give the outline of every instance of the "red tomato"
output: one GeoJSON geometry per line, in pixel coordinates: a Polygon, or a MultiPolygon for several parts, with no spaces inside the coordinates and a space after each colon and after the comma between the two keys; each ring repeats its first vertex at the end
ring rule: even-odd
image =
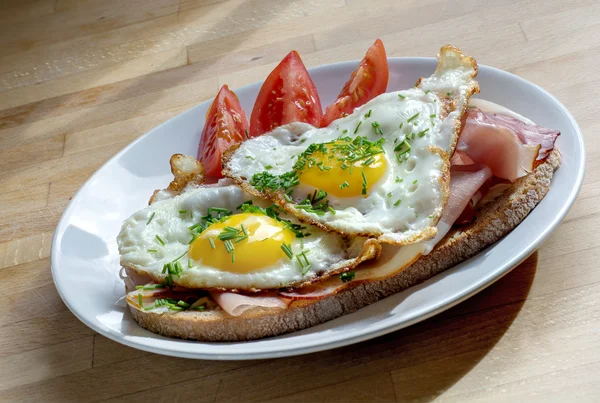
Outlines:
{"type": "Polygon", "coordinates": [[[248,122],[245,114],[236,95],[225,85],[223,85],[207,112],[204,127],[201,138],[198,151],[198,159],[203,165],[206,177],[221,178],[222,167],[221,160],[222,153],[228,149],[231,145],[239,143],[245,139],[248,128],[248,122]]]}
{"type": "Polygon", "coordinates": [[[334,120],[352,113],[355,108],[360,106],[386,91],[389,76],[389,72],[386,54],[384,46],[381,40],[377,39],[374,44],[370,47],[365,56],[344,86],[337,98],[326,110],[320,124],[321,128],[327,126],[334,120]]]}
{"type": "Polygon", "coordinates": [[[260,90],[250,118],[250,136],[255,137],[267,132],[281,125],[293,122],[303,122],[318,126],[322,116],[320,100],[315,86],[297,52],[292,50],[269,75],[260,90]]]}

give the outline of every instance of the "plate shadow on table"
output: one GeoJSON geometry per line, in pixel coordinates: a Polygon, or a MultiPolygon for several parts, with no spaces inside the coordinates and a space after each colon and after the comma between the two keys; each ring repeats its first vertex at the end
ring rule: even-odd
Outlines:
{"type": "Polygon", "coordinates": [[[346,398],[350,401],[385,399],[428,401],[440,396],[467,375],[494,347],[507,331],[519,313],[528,295],[536,273],[538,257],[537,250],[515,269],[491,286],[464,302],[443,313],[418,324],[366,342],[329,351],[299,357],[275,360],[281,366],[287,367],[312,362],[310,367],[312,382],[335,373],[340,382],[339,388],[332,384],[322,386],[320,392],[317,388],[310,397],[325,398],[335,390],[337,400],[343,391],[348,389],[346,398]],[[356,382],[360,378],[371,380],[366,382],[356,382]]]}

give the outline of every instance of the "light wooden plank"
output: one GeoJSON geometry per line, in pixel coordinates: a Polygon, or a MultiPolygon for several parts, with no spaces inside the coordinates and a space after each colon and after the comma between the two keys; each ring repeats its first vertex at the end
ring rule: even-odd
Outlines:
{"type": "Polygon", "coordinates": [[[18,23],[5,24],[0,27],[0,44],[3,48],[5,55],[29,49],[35,46],[42,46],[51,43],[72,38],[78,35],[93,34],[107,29],[119,27],[177,12],[178,6],[178,0],[133,0],[122,3],[118,6],[106,7],[106,2],[86,1],[88,7],[60,10],[47,16],[42,16],[38,18],[27,20],[25,25],[18,23]]]}
{"type": "Polygon", "coordinates": [[[73,112],[66,113],[40,120],[24,125],[0,130],[0,149],[14,147],[37,142],[48,136],[80,131],[116,122],[133,117],[161,111],[183,105],[200,102],[215,95],[218,89],[217,80],[213,79],[194,81],[186,81],[186,74],[182,75],[170,76],[170,87],[161,80],[161,76],[156,76],[146,80],[133,80],[122,86],[107,86],[94,91],[73,95],[73,112]],[[104,107],[91,109],[96,102],[104,107]]]}
{"type": "Polygon", "coordinates": [[[187,64],[187,53],[184,47],[130,60],[121,64],[105,66],[78,74],[43,82],[35,87],[25,86],[6,91],[1,95],[0,108],[5,109],[62,95],[144,75],[153,72],[166,70],[187,64]]]}
{"type": "Polygon", "coordinates": [[[80,339],[7,356],[0,358],[0,395],[5,390],[19,386],[54,378],[68,374],[77,373],[91,367],[92,349],[93,336],[88,336],[80,339]]]}
{"type": "Polygon", "coordinates": [[[318,401],[337,402],[354,402],[358,401],[371,402],[387,402],[396,400],[391,375],[388,371],[370,376],[360,376],[355,379],[326,387],[313,389],[274,399],[267,401],[272,403],[299,402],[314,402],[318,401]]]}
{"type": "MultiPolygon", "coordinates": [[[[95,400],[102,400],[121,396],[155,388],[160,388],[173,382],[173,376],[176,376],[177,383],[192,379],[196,380],[212,375],[218,375],[237,368],[253,365],[250,361],[237,362],[189,360],[155,355],[147,355],[130,360],[79,371],[62,377],[60,382],[54,382],[50,380],[43,380],[27,385],[19,386],[0,392],[0,399],[13,399],[17,397],[27,400],[37,400],[50,401],[66,399],[73,401],[87,400],[91,397],[95,400]]],[[[89,363],[91,366],[91,354],[89,363]]]]}
{"type": "Polygon", "coordinates": [[[134,140],[160,124],[194,106],[194,104],[179,106],[152,114],[133,117],[133,118],[116,122],[111,124],[77,132],[67,134],[65,144],[64,154],[68,155],[110,145],[134,140]]]}
{"type": "MultiPolygon", "coordinates": [[[[591,1],[590,5],[582,7],[577,6],[566,8],[558,12],[553,13],[540,16],[533,16],[529,18],[520,17],[520,22],[524,32],[529,40],[544,39],[550,35],[557,37],[566,38],[570,36],[573,31],[581,30],[583,28],[589,28],[589,32],[593,32],[599,21],[600,15],[600,4],[591,1]]],[[[590,37],[589,40],[596,39],[590,37]]]]}
{"type": "Polygon", "coordinates": [[[475,402],[479,401],[492,402],[521,401],[533,402],[562,401],[592,402],[597,400],[600,387],[600,361],[565,370],[561,370],[538,376],[528,377],[524,379],[480,390],[469,391],[463,394],[440,399],[440,401],[457,402],[471,401],[475,402]]]}
{"type": "MultiPolygon", "coordinates": [[[[6,294],[17,294],[52,284],[52,276],[50,270],[50,258],[44,258],[6,268],[0,269],[0,278],[3,284],[10,284],[10,290],[7,290],[6,294]]],[[[27,317],[22,318],[27,320],[27,317]]]]}
{"type": "Polygon", "coordinates": [[[22,145],[14,147],[4,148],[0,148],[0,170],[5,171],[19,169],[28,165],[35,164],[44,161],[55,159],[62,156],[65,143],[65,133],[58,133],[54,135],[47,136],[32,144],[22,145]]]}
{"type": "Polygon", "coordinates": [[[51,244],[54,231],[38,233],[26,237],[18,238],[14,238],[9,241],[0,244],[0,269],[17,265],[45,258],[50,255],[51,244]]]}
{"type": "Polygon", "coordinates": [[[61,313],[68,312],[68,310],[60,298],[53,283],[49,277],[49,267],[48,270],[48,284],[41,286],[38,285],[43,281],[36,281],[37,288],[31,287],[25,291],[15,292],[11,292],[9,288],[6,294],[4,303],[0,305],[0,325],[4,326],[21,321],[25,318],[32,320],[36,318],[41,319],[61,313]]]}
{"type": "MultiPolygon", "coordinates": [[[[33,319],[25,318],[21,321],[3,326],[0,330],[0,358],[15,354],[19,354],[51,346],[62,344],[61,349],[67,350],[69,347],[63,343],[72,342],[77,343],[78,340],[87,336],[91,336],[95,333],[75,317],[69,312],[64,312],[59,314],[33,319]]],[[[91,356],[91,352],[86,350],[85,359],[91,356]]]]}
{"type": "Polygon", "coordinates": [[[113,341],[96,333],[94,343],[94,351],[93,368],[136,359],[140,357],[153,354],[144,351],[135,349],[113,341]]]}

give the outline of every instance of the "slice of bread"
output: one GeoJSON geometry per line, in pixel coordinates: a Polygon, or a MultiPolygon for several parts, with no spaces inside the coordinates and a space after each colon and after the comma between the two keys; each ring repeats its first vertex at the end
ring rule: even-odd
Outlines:
{"type": "Polygon", "coordinates": [[[471,257],[499,240],[513,229],[526,217],[548,192],[553,174],[560,164],[560,153],[556,148],[544,163],[538,166],[533,173],[519,179],[499,197],[476,212],[476,220],[467,226],[455,228],[441,241],[429,255],[422,257],[403,271],[387,279],[370,282],[347,288],[335,295],[318,300],[298,300],[291,303],[288,309],[256,308],[236,317],[230,316],[219,308],[206,311],[185,311],[173,313],[157,313],[142,310],[130,304],[132,316],[142,327],[165,336],[206,341],[239,341],[256,339],[284,334],[313,326],[355,311],[388,296],[420,283],[453,266],[471,257]]]}

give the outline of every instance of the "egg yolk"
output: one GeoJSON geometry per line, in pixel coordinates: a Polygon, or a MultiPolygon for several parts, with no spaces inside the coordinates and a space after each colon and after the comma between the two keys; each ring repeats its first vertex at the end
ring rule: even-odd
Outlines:
{"type": "Polygon", "coordinates": [[[301,183],[323,190],[329,194],[340,197],[352,197],[364,195],[366,197],[373,184],[377,183],[381,179],[385,172],[387,167],[387,163],[383,152],[371,156],[354,162],[346,162],[345,156],[335,150],[335,144],[344,144],[336,140],[328,145],[328,152],[324,153],[319,151],[312,154],[313,164],[303,170],[300,179],[301,183]]]}
{"type": "Polygon", "coordinates": [[[211,224],[194,240],[190,247],[190,257],[204,265],[225,271],[243,274],[257,271],[274,265],[282,258],[288,258],[282,248],[282,244],[290,245],[295,237],[294,233],[277,220],[265,215],[249,213],[242,213],[231,216],[222,222],[211,224]],[[222,239],[224,235],[231,237],[229,249],[226,241],[222,239]]]}

